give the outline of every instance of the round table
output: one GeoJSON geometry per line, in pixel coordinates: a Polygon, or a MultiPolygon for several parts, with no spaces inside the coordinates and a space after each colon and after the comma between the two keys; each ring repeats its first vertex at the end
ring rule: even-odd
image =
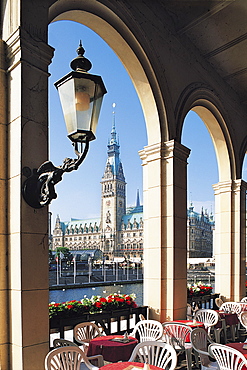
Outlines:
{"type": "Polygon", "coordinates": [[[124,338],[120,335],[109,335],[107,336],[103,336],[97,337],[91,340],[89,344],[88,353],[87,351],[87,356],[91,356],[95,355],[100,354],[102,355],[105,361],[113,362],[124,361],[128,361],[131,355],[134,348],[139,341],[133,337],[129,337],[130,342],[126,343],[116,342],[111,339],[118,338],[124,338]]]}
{"type": "MultiPolygon", "coordinates": [[[[144,363],[132,362],[117,362],[119,363],[108,364],[100,368],[100,369],[105,370],[131,370],[135,368],[139,368],[140,369],[144,367],[144,363]]],[[[149,365],[150,369],[153,370],[159,370],[162,369],[153,365],[149,365]]]]}

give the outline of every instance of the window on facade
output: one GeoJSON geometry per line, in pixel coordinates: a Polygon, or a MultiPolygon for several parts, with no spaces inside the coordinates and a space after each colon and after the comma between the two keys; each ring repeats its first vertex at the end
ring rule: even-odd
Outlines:
{"type": "Polygon", "coordinates": [[[84,240],[86,240],[86,236],[84,236],[84,240]]]}
{"type": "Polygon", "coordinates": [[[127,233],[127,237],[130,237],[130,233],[127,233]]]}
{"type": "Polygon", "coordinates": [[[79,240],[82,240],[81,236],[80,238],[79,236],[79,240]]]}
{"type": "Polygon", "coordinates": [[[72,238],[69,238],[70,241],[72,241],[72,238]]]}
{"type": "Polygon", "coordinates": [[[141,232],[140,231],[139,236],[142,236],[144,234],[141,232]]]}

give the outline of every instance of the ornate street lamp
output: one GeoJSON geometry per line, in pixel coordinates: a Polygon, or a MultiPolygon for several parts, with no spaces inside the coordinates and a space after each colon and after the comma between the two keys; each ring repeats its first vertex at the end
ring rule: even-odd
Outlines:
{"type": "Polygon", "coordinates": [[[54,166],[51,161],[44,162],[39,168],[32,171],[27,167],[23,168],[22,172],[27,178],[24,183],[22,190],[25,201],[33,208],[40,208],[49,204],[52,199],[56,199],[55,184],[62,180],[62,176],[64,172],[70,172],[77,169],[86,157],[89,147],[89,142],[95,139],[95,134],[102,102],[106,89],[101,77],[88,73],[92,66],[91,62],[83,56],[85,51],[80,41],[80,44],[77,50],[78,55],[70,64],[72,71],[55,83],[55,86],[58,90],[69,138],[72,142],[77,158],[75,159],[65,158],[62,165],[58,167],[54,166]]]}

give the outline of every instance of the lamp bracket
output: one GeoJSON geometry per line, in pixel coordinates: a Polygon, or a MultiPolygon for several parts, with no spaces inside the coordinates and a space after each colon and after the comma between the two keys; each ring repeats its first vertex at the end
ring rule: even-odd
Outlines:
{"type": "Polygon", "coordinates": [[[52,200],[57,198],[57,195],[55,191],[55,185],[62,180],[63,172],[71,172],[78,169],[78,168],[85,158],[87,154],[89,147],[89,140],[86,140],[85,145],[83,151],[81,142],[81,151],[78,150],[78,142],[73,143],[77,157],[76,159],[65,158],[61,166],[57,167],[50,161],[45,162],[37,169],[33,169],[33,171],[27,167],[24,167],[21,173],[27,177],[23,184],[22,192],[25,200],[31,207],[39,209],[49,204],[52,200]]]}

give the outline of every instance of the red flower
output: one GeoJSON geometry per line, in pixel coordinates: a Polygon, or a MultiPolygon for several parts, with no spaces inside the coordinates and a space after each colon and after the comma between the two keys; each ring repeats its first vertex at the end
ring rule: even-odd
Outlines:
{"type": "Polygon", "coordinates": [[[106,298],[102,297],[100,298],[100,302],[107,302],[106,298]]]}
{"type": "Polygon", "coordinates": [[[101,308],[102,306],[101,302],[95,302],[95,306],[98,308],[101,308]]]}
{"type": "Polygon", "coordinates": [[[67,305],[68,310],[69,309],[72,309],[73,307],[73,305],[67,305]]]}

